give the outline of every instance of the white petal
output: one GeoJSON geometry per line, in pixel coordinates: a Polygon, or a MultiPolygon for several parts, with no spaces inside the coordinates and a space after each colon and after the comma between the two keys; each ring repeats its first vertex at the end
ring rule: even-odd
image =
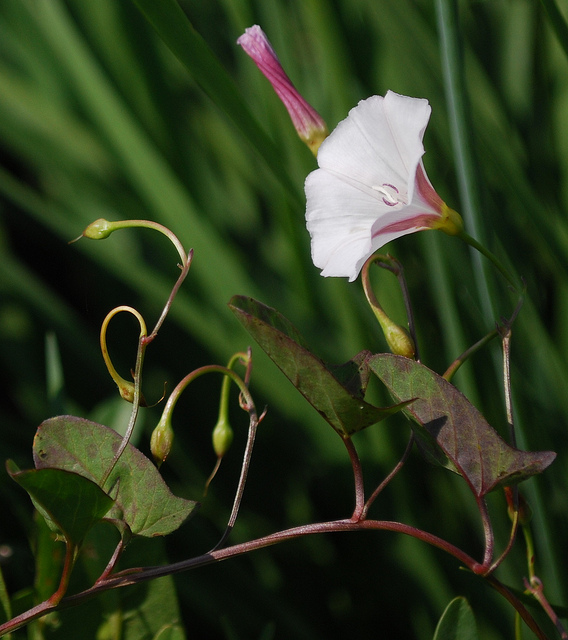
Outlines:
{"type": "Polygon", "coordinates": [[[362,190],[339,179],[336,175],[320,169],[311,173],[306,180],[305,187],[307,199],[306,221],[308,230],[312,239],[312,259],[315,265],[323,270],[321,275],[349,277],[353,281],[357,276],[362,263],[372,250],[372,230],[377,218],[384,214],[391,214],[390,207],[384,204],[377,193],[372,190],[362,190]]]}
{"type": "MultiPolygon", "coordinates": [[[[315,265],[323,270],[321,275],[347,277],[352,281],[357,277],[365,260],[375,251],[392,240],[428,227],[428,215],[440,215],[415,188],[416,174],[424,151],[422,139],[432,110],[427,100],[412,98],[388,92],[385,97],[375,96],[360,102],[321,145],[318,154],[319,169],[309,175],[304,186],[307,198],[306,221],[311,236],[312,258],[315,265]]],[[[429,182],[424,173],[427,186],[429,182]]]]}
{"type": "Polygon", "coordinates": [[[413,184],[413,173],[424,152],[422,138],[430,116],[431,110],[427,100],[407,97],[389,91],[385,97],[375,96],[362,101],[350,111],[348,117],[342,121],[322,144],[318,153],[318,163],[320,167],[340,174],[350,181],[358,181],[370,187],[390,183],[406,193],[408,186],[413,184]]]}

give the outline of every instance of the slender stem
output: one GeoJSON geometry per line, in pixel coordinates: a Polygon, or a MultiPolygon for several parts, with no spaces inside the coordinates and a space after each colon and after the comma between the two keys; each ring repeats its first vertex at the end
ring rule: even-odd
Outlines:
{"type": "Polygon", "coordinates": [[[483,526],[485,541],[485,546],[484,557],[482,565],[483,569],[483,576],[488,572],[493,557],[494,549],[494,536],[492,527],[487,507],[487,502],[483,499],[478,499],[478,507],[480,511],[483,526]]]}
{"type": "Polygon", "coordinates": [[[140,407],[141,393],[141,375],[145,350],[144,336],[141,335],[139,341],[138,345],[136,362],[134,374],[134,396],[132,404],[132,409],[128,426],[125,434],[117,450],[109,467],[99,482],[99,486],[104,489],[105,484],[117,463],[127,446],[129,442],[135,426],[140,407]]]}
{"type": "Polygon", "coordinates": [[[458,236],[470,246],[475,249],[490,261],[509,283],[516,292],[522,292],[523,288],[518,281],[503,265],[492,252],[487,249],[474,238],[465,232],[463,230],[458,236]]]}
{"type": "Polygon", "coordinates": [[[502,553],[493,563],[489,569],[487,573],[489,574],[493,573],[506,557],[511,550],[515,541],[518,528],[519,518],[518,503],[518,499],[517,502],[516,507],[513,512],[513,518],[511,531],[507,545],[502,553]]]}
{"type": "Polygon", "coordinates": [[[250,466],[257,429],[265,414],[263,413],[257,420],[255,412],[250,414],[250,421],[246,447],[243,457],[243,462],[238,485],[234,500],[232,509],[227,526],[220,540],[212,550],[216,550],[222,547],[230,534],[236,522],[241,503],[250,466]]]}
{"type": "Polygon", "coordinates": [[[168,228],[156,222],[148,220],[123,220],[108,223],[112,226],[113,230],[128,228],[146,228],[155,230],[166,236],[172,243],[180,256],[182,267],[184,267],[188,261],[188,257],[183,246],[175,234],[168,228]]]}
{"type": "Polygon", "coordinates": [[[145,340],[146,343],[153,341],[166,318],[172,305],[174,299],[178,291],[186,277],[190,268],[193,256],[193,250],[191,250],[183,264],[181,272],[171,292],[159,318],[152,332],[145,340]]]}
{"type": "Polygon", "coordinates": [[[311,535],[334,532],[350,532],[364,530],[380,530],[396,532],[411,536],[443,550],[452,555],[473,572],[479,575],[483,568],[478,562],[462,550],[437,536],[400,522],[371,520],[354,520],[350,518],[300,526],[268,535],[258,539],[212,551],[200,556],[169,565],[130,570],[116,574],[106,581],[79,594],[67,597],[63,604],[72,604],[106,588],[115,588],[181,572],[221,561],[285,541],[311,535]]]}
{"type": "Polygon", "coordinates": [[[361,519],[366,519],[369,510],[375,500],[382,491],[391,481],[402,468],[408,458],[413,446],[415,440],[414,433],[412,432],[405,450],[402,457],[388,475],[384,479],[375,490],[364,506],[361,516],[361,519]]]}
{"type": "Polygon", "coordinates": [[[64,564],[60,581],[58,588],[48,599],[49,603],[56,606],[61,600],[66,592],[68,587],[77,551],[77,546],[66,539],[65,544],[65,555],[64,564]]]}
{"type": "MultiPolygon", "coordinates": [[[[370,282],[369,268],[373,264],[377,264],[398,276],[402,269],[400,263],[390,256],[375,254],[367,259],[361,270],[361,282],[368,302],[381,327],[388,346],[392,353],[412,358],[416,358],[416,342],[415,335],[412,335],[402,327],[392,321],[382,308],[375,295],[370,282]],[[394,266],[388,264],[392,262],[394,266]]],[[[409,318],[409,327],[412,322],[412,329],[414,333],[414,326],[407,289],[403,286],[403,294],[405,298],[405,304],[409,318]]],[[[401,281],[405,284],[404,277],[401,281]]]]}
{"type": "Polygon", "coordinates": [[[362,469],[360,460],[354,444],[350,437],[341,437],[347,449],[353,469],[354,477],[355,499],[355,505],[353,513],[351,517],[352,521],[359,521],[363,516],[365,498],[364,485],[362,469]]]}
{"type": "Polygon", "coordinates": [[[176,404],[185,388],[192,382],[199,377],[208,373],[215,372],[223,374],[231,378],[236,383],[244,397],[246,404],[250,402],[250,406],[254,411],[254,404],[247,387],[243,380],[231,369],[220,365],[205,365],[186,375],[176,386],[170,395],[163,410],[161,420],[164,420],[164,416],[172,413],[176,404]]]}
{"type": "MultiPolygon", "coordinates": [[[[35,619],[52,611],[77,605],[111,588],[118,588],[208,565],[235,557],[288,540],[310,535],[334,532],[349,532],[365,530],[379,530],[390,531],[408,535],[447,552],[476,574],[483,575],[484,567],[466,553],[448,542],[434,535],[403,523],[387,521],[348,519],[305,525],[276,533],[254,540],[216,550],[193,558],[169,565],[153,567],[129,569],[99,582],[92,587],[80,593],[63,598],[57,607],[47,601],[0,626],[0,634],[15,630],[35,619]]],[[[545,635],[517,597],[504,585],[492,575],[485,578],[489,584],[506,598],[520,615],[539,640],[547,640],[545,635]]]]}
{"type": "Polygon", "coordinates": [[[498,330],[495,329],[479,340],[460,355],[448,368],[442,377],[449,382],[453,376],[465,361],[472,355],[488,343],[498,335],[498,330]]]}
{"type": "Polygon", "coordinates": [[[533,576],[530,582],[525,579],[525,586],[538,602],[549,618],[555,626],[562,640],[568,640],[568,634],[564,628],[558,616],[548,601],[544,594],[543,585],[541,580],[537,576],[533,576]]]}
{"type": "Polygon", "coordinates": [[[101,575],[97,580],[95,584],[96,584],[107,579],[112,573],[125,548],[125,544],[122,538],[117,545],[113,554],[106,567],[101,575]]]}
{"type": "MultiPolygon", "coordinates": [[[[204,374],[214,372],[222,373],[234,382],[239,388],[242,400],[241,405],[249,414],[249,430],[240,477],[231,513],[226,530],[215,549],[223,544],[235,524],[242,499],[250,465],[255,437],[257,428],[264,416],[264,413],[258,418],[254,402],[246,383],[232,369],[218,365],[207,365],[195,370],[183,378],[171,393],[162,414],[161,421],[165,421],[166,417],[170,416],[183,390],[194,380],[204,374]]],[[[243,354],[238,354],[240,358],[243,354]]]]}
{"type": "Polygon", "coordinates": [[[530,581],[535,577],[535,551],[533,538],[531,530],[529,524],[523,525],[522,529],[525,541],[527,562],[528,572],[530,581]]]}
{"type": "MultiPolygon", "coordinates": [[[[415,360],[420,361],[419,351],[413,310],[409,291],[406,279],[404,275],[404,269],[402,263],[389,254],[385,258],[391,263],[378,262],[379,266],[390,271],[396,276],[400,287],[406,312],[409,331],[411,337],[414,343],[415,349],[415,360]]],[[[380,256],[381,261],[385,256],[380,256]]]]}
{"type": "Polygon", "coordinates": [[[100,346],[104,362],[111,377],[117,385],[121,396],[129,402],[133,402],[134,389],[134,385],[131,381],[127,381],[119,375],[114,366],[110,357],[108,349],[106,336],[109,323],[111,319],[121,312],[127,312],[135,316],[138,321],[140,328],[139,339],[143,338],[147,335],[147,330],[145,322],[141,314],[135,309],[129,306],[121,305],[111,310],[106,316],[101,326],[100,335],[100,346]]]}
{"type": "Polygon", "coordinates": [[[539,640],[549,640],[531,615],[524,606],[516,595],[492,575],[486,577],[487,582],[497,591],[507,599],[527,625],[539,640]]]}

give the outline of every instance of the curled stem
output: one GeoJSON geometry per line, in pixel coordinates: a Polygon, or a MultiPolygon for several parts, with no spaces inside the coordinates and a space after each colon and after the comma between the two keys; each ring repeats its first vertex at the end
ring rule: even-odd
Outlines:
{"type": "Polygon", "coordinates": [[[120,312],[128,312],[135,316],[139,323],[140,329],[139,340],[145,339],[147,333],[146,324],[141,314],[135,309],[129,306],[124,305],[115,308],[107,314],[102,324],[100,334],[100,344],[104,362],[111,377],[118,386],[121,397],[130,402],[133,402],[135,387],[134,383],[126,380],[119,375],[112,363],[107,346],[106,334],[110,320],[120,312]]]}
{"type": "Polygon", "coordinates": [[[141,375],[145,351],[145,347],[144,338],[141,334],[138,344],[136,363],[134,373],[134,390],[132,404],[132,409],[127,429],[119,447],[116,452],[110,465],[100,482],[100,486],[104,489],[104,485],[128,444],[132,435],[136,423],[141,401],[141,375]]]}
{"type": "Polygon", "coordinates": [[[128,228],[146,228],[154,230],[166,236],[175,247],[180,257],[182,268],[189,261],[189,257],[180,241],[174,233],[168,228],[158,223],[148,220],[133,220],[111,221],[101,218],[90,224],[83,232],[81,236],[71,242],[74,242],[82,237],[98,240],[108,238],[110,234],[117,230],[128,228]]]}
{"type": "Polygon", "coordinates": [[[410,294],[404,273],[404,269],[402,263],[388,253],[386,256],[378,256],[377,265],[393,273],[397,278],[405,307],[409,331],[415,347],[415,356],[416,360],[420,360],[418,349],[418,345],[414,318],[414,314],[411,302],[410,294]]]}
{"type": "Polygon", "coordinates": [[[388,346],[392,353],[410,358],[416,357],[416,339],[412,311],[407,287],[403,274],[402,265],[392,257],[374,253],[365,263],[362,268],[361,277],[363,288],[368,302],[383,331],[388,346]],[[380,305],[374,293],[370,282],[369,269],[372,264],[377,264],[397,275],[402,291],[408,318],[410,334],[402,327],[393,322],[380,305]]]}
{"type": "MultiPolygon", "coordinates": [[[[250,465],[257,428],[266,413],[258,417],[254,402],[247,385],[238,374],[231,369],[220,365],[208,365],[196,369],[181,380],[172,392],[165,405],[160,422],[167,422],[171,421],[171,415],[181,394],[189,384],[199,377],[205,374],[215,372],[225,375],[239,387],[241,399],[241,406],[249,413],[249,432],[242,465],[241,472],[233,505],[226,530],[216,548],[223,544],[235,524],[242,499],[250,465]]],[[[245,354],[236,354],[241,359],[245,354]]]]}

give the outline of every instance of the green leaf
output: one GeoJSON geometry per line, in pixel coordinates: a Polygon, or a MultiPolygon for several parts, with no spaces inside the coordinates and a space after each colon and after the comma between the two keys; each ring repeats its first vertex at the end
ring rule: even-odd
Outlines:
{"type": "Polygon", "coordinates": [[[369,376],[367,362],[371,352],[362,352],[346,363],[339,366],[329,366],[310,352],[300,334],[290,322],[277,311],[251,298],[242,296],[234,296],[228,305],[243,325],[267,354],[315,409],[343,437],[347,437],[397,412],[407,403],[385,408],[378,408],[363,400],[369,376]]]}
{"type": "Polygon", "coordinates": [[[542,471],[551,464],[556,456],[555,452],[523,452],[508,445],[486,421],[480,413],[456,387],[420,363],[403,357],[390,354],[378,354],[369,360],[369,367],[387,387],[395,400],[399,402],[411,398],[416,398],[403,412],[420,427],[413,429],[423,451],[430,461],[439,463],[463,476],[478,499],[498,487],[517,483],[542,471]]]}
{"type": "MultiPolygon", "coordinates": [[[[153,463],[132,445],[128,445],[105,483],[105,487],[115,498],[115,504],[106,517],[115,520],[119,528],[127,527],[133,535],[150,537],[167,535],[178,528],[194,511],[199,503],[177,497],[172,494],[153,463]]],[[[63,469],[77,473],[100,485],[122,440],[116,432],[106,427],[84,419],[72,416],[59,416],[45,421],[39,426],[34,441],[34,461],[37,469],[50,468],[63,469]]]]}
{"type": "Polygon", "coordinates": [[[461,597],[457,597],[451,601],[448,605],[439,621],[434,634],[433,640],[479,640],[475,619],[471,607],[465,598],[461,597]]]}
{"type": "Polygon", "coordinates": [[[114,501],[93,481],[74,472],[55,468],[45,468],[20,471],[10,459],[6,464],[7,471],[14,480],[28,492],[35,505],[52,529],[61,532],[69,543],[78,546],[95,523],[102,519],[112,506],[114,501]]]}

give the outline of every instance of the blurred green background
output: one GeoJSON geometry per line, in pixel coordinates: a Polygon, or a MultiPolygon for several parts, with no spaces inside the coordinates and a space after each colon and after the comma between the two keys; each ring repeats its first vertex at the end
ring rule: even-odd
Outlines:
{"type": "MultiPolygon", "coordinates": [[[[188,277],[159,336],[147,352],[143,389],[151,403],[194,367],[226,361],[251,341],[226,306],[232,294],[250,295],[278,309],[294,323],[320,357],[340,364],[362,349],[386,350],[358,282],[321,278],[311,262],[304,220],[303,180],[317,163],[298,138],[271,86],[235,42],[247,26],[261,24],[298,89],[333,128],[360,99],[389,90],[430,100],[434,112],[425,138],[425,167],[441,198],[464,215],[467,228],[525,279],[528,297],[513,330],[512,370],[515,411],[521,449],[555,449],[559,458],[543,477],[522,485],[535,513],[537,569],[552,603],[566,603],[568,344],[568,60],[537,0],[452,1],[448,0],[184,0],[180,4],[195,29],[192,39],[168,26],[184,67],[130,0],[2,0],[0,7],[0,371],[0,456],[30,467],[32,438],[42,419],[64,412],[95,419],[120,429],[129,420],[98,352],[98,329],[108,310],[121,303],[137,307],[151,326],[177,277],[176,253],[163,237],[145,230],[118,232],[103,242],[68,243],[95,219],[147,218],[169,226],[196,255],[188,277]]],[[[384,532],[307,538],[174,578],[188,638],[431,638],[439,615],[452,597],[465,594],[473,605],[483,639],[512,638],[513,610],[478,579],[460,570],[453,559],[412,540],[384,532]]],[[[253,344],[255,364],[251,388],[258,407],[270,407],[260,432],[234,543],[310,521],[349,516],[352,508],[352,473],[340,439],[253,344]]],[[[406,237],[387,248],[404,264],[415,309],[423,362],[440,372],[517,304],[497,275],[457,240],[431,232],[406,237]]],[[[209,438],[216,419],[220,379],[204,377],[187,389],[173,417],[177,440],[163,471],[175,494],[202,501],[201,514],[164,542],[171,562],[203,553],[216,543],[228,516],[246,433],[246,415],[234,409],[235,442],[205,500],[202,487],[215,461],[209,438]]],[[[483,538],[474,503],[460,478],[429,466],[414,454],[405,470],[373,508],[372,517],[401,520],[441,535],[480,558],[483,538]]],[[[31,503],[5,473],[0,473],[2,567],[11,593],[33,584],[31,503]]],[[[454,381],[503,435],[506,431],[499,344],[494,344],[467,362],[454,381]]],[[[381,480],[404,450],[409,425],[396,416],[356,436],[369,489],[381,480]]],[[[134,364],[137,329],[133,320],[118,317],[111,325],[108,348],[124,377],[134,364]]],[[[377,296],[395,318],[405,320],[394,277],[376,273],[377,296]]],[[[521,541],[497,575],[520,590],[526,569],[521,541]]],[[[501,494],[489,497],[500,550],[509,529],[501,494]]],[[[144,452],[160,410],[145,409],[137,441],[144,452]]],[[[377,384],[372,400],[387,402],[377,384]]]]}

